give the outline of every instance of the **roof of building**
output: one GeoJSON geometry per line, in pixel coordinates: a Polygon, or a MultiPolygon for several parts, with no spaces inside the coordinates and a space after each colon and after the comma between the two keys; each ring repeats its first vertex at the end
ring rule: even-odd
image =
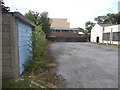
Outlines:
{"type": "Polygon", "coordinates": [[[85,34],[82,32],[78,32],[78,34],[85,34]]]}
{"type": "Polygon", "coordinates": [[[5,12],[2,14],[10,14],[19,20],[23,21],[28,24],[34,27],[35,27],[35,24],[33,23],[21,14],[22,13],[16,12],[5,12]]]}
{"type": "Polygon", "coordinates": [[[74,28],[50,28],[53,30],[78,30],[80,29],[74,28]]]}
{"type": "Polygon", "coordinates": [[[101,26],[101,27],[105,27],[115,25],[113,24],[97,24],[101,26]]]}
{"type": "Polygon", "coordinates": [[[61,32],[54,32],[56,33],[52,32],[50,36],[51,37],[79,37],[79,34],[78,33],[68,32],[67,33],[65,32],[59,33],[61,32]]]}
{"type": "Polygon", "coordinates": [[[67,20],[67,18],[50,18],[52,19],[63,20],[67,20]]]}

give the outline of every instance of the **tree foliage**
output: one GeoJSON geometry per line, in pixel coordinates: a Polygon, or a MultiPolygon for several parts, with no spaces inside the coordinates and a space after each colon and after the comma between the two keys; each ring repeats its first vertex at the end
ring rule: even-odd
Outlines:
{"type": "Polygon", "coordinates": [[[78,26],[79,32],[83,32],[84,34],[84,29],[79,27],[78,26]]]}
{"type": "Polygon", "coordinates": [[[37,26],[41,24],[38,24],[39,13],[31,11],[27,11],[29,12],[25,13],[25,17],[29,19],[31,21],[37,26]]]}
{"type": "Polygon", "coordinates": [[[51,24],[50,22],[50,18],[48,18],[48,12],[42,12],[40,15],[40,22],[42,25],[42,29],[47,36],[49,36],[51,32],[50,28],[51,24]]]}
{"type": "Polygon", "coordinates": [[[89,21],[85,23],[85,28],[87,33],[91,33],[91,29],[94,27],[95,23],[89,21]]]}
{"type": "Polygon", "coordinates": [[[45,36],[49,36],[51,32],[50,27],[51,23],[50,22],[50,18],[48,16],[48,12],[44,12],[40,13],[28,10],[30,11],[26,13],[25,16],[27,18],[33,22],[35,22],[33,23],[37,26],[42,25],[42,28],[43,32],[47,35],[45,36]]]}
{"type": "Polygon", "coordinates": [[[95,17],[95,21],[99,24],[101,23],[102,24],[120,24],[120,13],[116,14],[108,13],[107,15],[99,16],[96,18],[95,17]]]}
{"type": "Polygon", "coordinates": [[[2,12],[9,12],[10,11],[10,7],[6,7],[4,2],[2,1],[0,1],[0,8],[2,8],[2,12]]]}

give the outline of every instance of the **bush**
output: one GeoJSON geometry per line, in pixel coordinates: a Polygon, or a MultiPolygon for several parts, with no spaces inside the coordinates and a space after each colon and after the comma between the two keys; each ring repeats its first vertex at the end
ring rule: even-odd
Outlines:
{"type": "Polygon", "coordinates": [[[24,63],[25,70],[30,71],[38,71],[42,69],[46,64],[45,57],[45,53],[44,55],[47,43],[47,40],[46,40],[44,32],[41,30],[41,24],[39,27],[38,25],[35,29],[35,31],[33,31],[31,36],[30,39],[29,47],[33,48],[30,50],[29,50],[31,54],[32,55],[28,57],[30,58],[24,63]]]}

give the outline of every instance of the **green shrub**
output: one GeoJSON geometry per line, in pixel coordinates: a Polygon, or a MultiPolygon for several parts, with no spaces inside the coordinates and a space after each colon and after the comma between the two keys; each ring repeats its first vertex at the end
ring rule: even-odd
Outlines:
{"type": "Polygon", "coordinates": [[[30,39],[31,40],[29,46],[30,48],[31,46],[32,50],[29,50],[31,54],[31,56],[29,56],[29,58],[24,64],[25,69],[28,71],[38,71],[42,69],[46,64],[45,57],[45,53],[44,55],[47,44],[47,40],[46,40],[44,32],[41,30],[41,24],[39,27],[38,25],[35,29],[35,31],[33,31],[31,36],[30,39]]]}

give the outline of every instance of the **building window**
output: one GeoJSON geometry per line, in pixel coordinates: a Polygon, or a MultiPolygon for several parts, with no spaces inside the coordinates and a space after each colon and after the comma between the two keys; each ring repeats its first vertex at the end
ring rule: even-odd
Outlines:
{"type": "Polygon", "coordinates": [[[110,37],[110,33],[103,33],[103,40],[105,40],[109,41],[110,37]]]}
{"type": "Polygon", "coordinates": [[[55,32],[60,32],[60,30],[56,30],[55,32]]]}
{"type": "Polygon", "coordinates": [[[62,32],[69,32],[69,30],[62,30],[62,32]]]}
{"type": "Polygon", "coordinates": [[[120,32],[113,32],[113,36],[112,40],[115,41],[120,41],[120,32]]]}

